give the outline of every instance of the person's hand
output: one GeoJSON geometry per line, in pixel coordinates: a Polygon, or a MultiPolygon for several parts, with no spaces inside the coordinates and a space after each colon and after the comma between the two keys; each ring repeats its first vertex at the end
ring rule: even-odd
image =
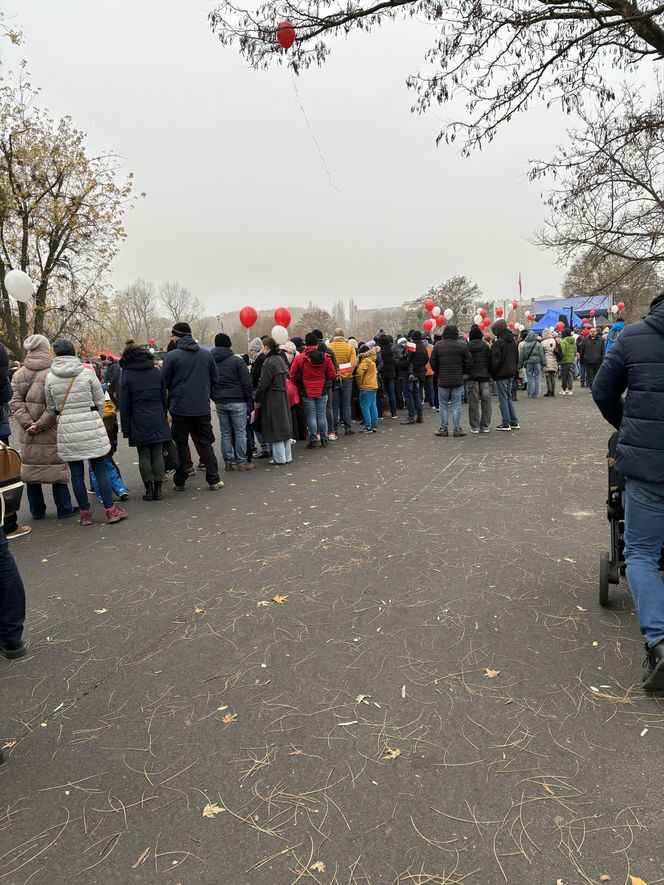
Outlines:
{"type": "Polygon", "coordinates": [[[37,424],[33,422],[27,429],[28,433],[35,434],[41,431],[37,424]]]}

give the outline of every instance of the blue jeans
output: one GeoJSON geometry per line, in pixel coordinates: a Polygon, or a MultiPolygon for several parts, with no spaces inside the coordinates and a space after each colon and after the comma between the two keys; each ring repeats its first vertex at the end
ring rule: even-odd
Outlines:
{"type": "Polygon", "coordinates": [[[289,440],[271,443],[272,455],[272,459],[275,464],[284,464],[291,463],[292,459],[291,446],[290,438],[289,440]]]}
{"type": "Polygon", "coordinates": [[[502,426],[507,426],[517,424],[518,420],[517,414],[511,396],[513,381],[513,378],[499,379],[495,381],[502,421],[501,422],[502,426]]]}
{"type": "Polygon", "coordinates": [[[393,379],[389,380],[383,379],[383,383],[388,397],[390,407],[390,411],[393,417],[397,415],[396,385],[396,381],[393,379]]]}
{"type": "Polygon", "coordinates": [[[419,386],[420,382],[417,380],[410,380],[404,377],[403,382],[403,390],[409,418],[413,418],[416,416],[421,417],[423,413],[422,403],[419,386]]]}
{"type": "Polygon", "coordinates": [[[461,431],[461,407],[463,398],[464,386],[462,385],[457,387],[447,389],[439,386],[438,391],[440,419],[440,430],[448,430],[448,401],[452,400],[453,426],[455,431],[461,431]]]}
{"type": "Polygon", "coordinates": [[[234,462],[233,445],[233,435],[235,438],[235,454],[239,465],[247,462],[247,439],[246,430],[247,408],[246,402],[242,402],[217,403],[216,407],[220,428],[222,457],[226,465],[230,465],[234,462]]]}
{"type": "Polygon", "coordinates": [[[20,641],[22,637],[26,606],[24,586],[18,568],[10,551],[4,530],[0,526],[0,641],[8,643],[15,643],[20,641]]]}
{"type": "MultiPolygon", "coordinates": [[[[81,510],[90,510],[90,505],[85,480],[84,460],[68,462],[71,475],[72,487],[78,504],[81,510]]],[[[106,458],[105,456],[89,459],[90,466],[94,471],[104,506],[107,509],[113,506],[113,494],[107,470],[106,458]]]]}
{"type": "Polygon", "coordinates": [[[378,425],[378,417],[376,395],[376,391],[371,391],[359,390],[359,403],[363,418],[366,430],[377,429],[378,425]]]}
{"type": "Polygon", "coordinates": [[[659,569],[659,563],[664,540],[664,485],[627,480],[626,485],[625,529],[625,547],[626,573],[639,618],[641,632],[648,646],[652,647],[664,640],[664,587],[659,569]]]}
{"type": "Polygon", "coordinates": [[[540,398],[541,390],[540,391],[541,379],[541,364],[538,363],[534,364],[526,364],[527,386],[527,393],[530,398],[540,398]]]}
{"type": "Polygon", "coordinates": [[[327,395],[323,394],[322,396],[313,398],[309,397],[302,397],[302,404],[304,408],[307,422],[310,442],[315,442],[319,433],[322,441],[327,440],[328,436],[327,413],[327,395]]]}
{"type": "MultiPolygon", "coordinates": [[[[57,517],[62,518],[71,514],[73,509],[69,489],[67,483],[53,483],[51,486],[54,502],[56,506],[57,517]]],[[[46,505],[44,497],[42,485],[38,483],[26,483],[27,496],[31,515],[38,519],[43,518],[46,512],[46,505]]]]}
{"type": "Polygon", "coordinates": [[[333,409],[334,431],[336,433],[341,423],[343,423],[346,430],[352,429],[351,406],[353,383],[352,379],[341,380],[340,386],[333,390],[333,409]]]}
{"type": "Polygon", "coordinates": [[[425,378],[425,382],[426,396],[429,407],[433,408],[435,404],[434,381],[434,375],[426,375],[425,378]]]}

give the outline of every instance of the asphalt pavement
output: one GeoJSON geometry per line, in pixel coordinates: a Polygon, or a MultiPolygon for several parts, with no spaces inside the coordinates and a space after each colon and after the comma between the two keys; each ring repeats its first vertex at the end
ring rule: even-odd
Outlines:
{"type": "Polygon", "coordinates": [[[610,609],[597,603],[598,554],[608,546],[605,451],[609,432],[584,389],[572,396],[518,403],[522,431],[436,439],[436,414],[428,411],[423,427],[382,420],[379,434],[342,437],[325,450],[308,451],[298,442],[292,465],[224,475],[225,489],[210,493],[200,472],[180,494],[167,487],[163,502],[144,503],[135,452],[122,445],[118,461],[132,493],[127,522],[84,528],[49,514],[28,537],[11,543],[28,592],[28,658],[0,663],[1,737],[8,760],[0,769],[0,884],[165,883],[172,885],[317,883],[321,885],[523,883],[664,882],[661,770],[664,706],[640,689],[643,646],[625,585],[613,591],[610,609]]]}

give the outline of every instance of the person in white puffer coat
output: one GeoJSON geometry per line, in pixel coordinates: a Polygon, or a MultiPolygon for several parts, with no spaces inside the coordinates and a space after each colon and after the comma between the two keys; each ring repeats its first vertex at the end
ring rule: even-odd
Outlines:
{"type": "Polygon", "coordinates": [[[547,390],[544,397],[555,397],[556,378],[559,366],[560,352],[560,348],[557,340],[549,329],[545,329],[542,334],[542,348],[544,352],[546,363],[544,368],[547,390]]]}
{"type": "Polygon", "coordinates": [[[86,369],[76,355],[74,345],[66,339],[60,339],[52,346],[56,355],[45,381],[45,397],[48,410],[57,416],[57,449],[59,457],[69,465],[73,490],[80,509],[80,525],[92,525],[92,513],[85,481],[85,459],[89,460],[98,482],[106,513],[107,523],[114,523],[126,518],[127,513],[113,503],[113,494],[107,470],[105,457],[110,448],[110,442],[102,420],[105,398],[101,385],[94,372],[86,369]]]}

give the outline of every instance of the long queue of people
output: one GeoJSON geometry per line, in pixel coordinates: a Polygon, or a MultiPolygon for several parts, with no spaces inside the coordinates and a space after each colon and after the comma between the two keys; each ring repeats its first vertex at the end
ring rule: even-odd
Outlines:
{"type": "MultiPolygon", "coordinates": [[[[394,337],[382,332],[366,343],[346,336],[341,328],[326,342],[318,329],[279,345],[271,337],[254,338],[243,356],[234,353],[229,335],[218,333],[211,350],[197,344],[187,323],[175,323],[164,361],[158,368],[149,349],[128,342],[119,364],[110,365],[101,380],[80,361],[72,342],[61,338],[52,345],[43,335],[33,335],[24,342],[26,358],[10,380],[5,372],[0,440],[9,441],[9,413],[19,422],[23,480],[32,517],[40,521],[46,513],[43,485],[51,486],[58,519],[78,515],[82,526],[93,524],[89,487],[104,506],[106,522],[113,524],[128,517],[115,499],[124,500],[130,495],[113,458],[120,432],[137,451],[145,501],[162,501],[166,469],[173,469],[173,489],[181,492],[197,468],[203,471],[210,491],[222,488],[211,418],[211,402],[218,415],[224,471],[251,471],[260,457],[277,466],[292,462],[294,442],[305,441],[307,448],[325,447],[340,435],[355,433],[354,420],[361,420],[363,433],[377,433],[382,418],[397,418],[399,408],[406,409],[402,424],[422,424],[424,407],[440,410],[439,437],[449,436],[448,411],[451,406],[453,437],[466,436],[461,423],[461,403],[466,402],[471,433],[491,432],[492,398],[497,396],[501,419],[494,430],[509,432],[520,428],[515,404],[521,375],[529,397],[540,398],[543,378],[547,379],[545,397],[555,396],[558,377],[565,395],[572,395],[575,376],[588,388],[620,329],[606,343],[595,328],[578,335],[569,330],[525,333],[519,343],[503,319],[494,322],[490,336],[474,325],[466,338],[452,323],[431,340],[416,330],[394,337]],[[190,439],[197,452],[198,464],[191,462],[190,439]],[[72,504],[69,480],[77,503],[72,504]]],[[[15,513],[5,517],[5,534],[11,539],[30,533],[30,526],[17,526],[15,513]]]]}

